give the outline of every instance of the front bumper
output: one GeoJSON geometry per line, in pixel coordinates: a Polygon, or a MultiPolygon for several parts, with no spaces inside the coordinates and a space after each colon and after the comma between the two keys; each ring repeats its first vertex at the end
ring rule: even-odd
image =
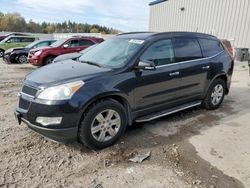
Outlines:
{"type": "Polygon", "coordinates": [[[9,64],[10,63],[16,63],[15,57],[14,59],[10,54],[4,54],[3,58],[4,62],[9,64]]]}
{"type": "Polygon", "coordinates": [[[20,96],[18,104],[16,109],[14,113],[17,120],[19,124],[24,123],[31,129],[38,133],[42,135],[58,142],[69,142],[77,140],[78,130],[78,126],[80,117],[80,113],[78,113],[78,109],[70,105],[69,102],[65,102],[51,105],[38,103],[37,101],[25,98],[25,96],[20,96]],[[60,125],[54,125],[44,126],[36,122],[36,117],[63,117],[60,125]],[[20,106],[25,107],[20,109],[20,106]]]}
{"type": "Polygon", "coordinates": [[[28,63],[29,63],[36,66],[41,66],[42,64],[41,58],[37,56],[29,54],[28,57],[28,63]]]}
{"type": "Polygon", "coordinates": [[[77,135],[78,129],[77,127],[69,128],[54,129],[43,127],[37,126],[29,122],[28,120],[24,119],[20,113],[16,111],[15,114],[15,116],[19,124],[21,124],[21,122],[25,123],[30,129],[38,133],[43,136],[55,141],[60,142],[66,143],[68,142],[72,142],[77,140],[77,135]]]}

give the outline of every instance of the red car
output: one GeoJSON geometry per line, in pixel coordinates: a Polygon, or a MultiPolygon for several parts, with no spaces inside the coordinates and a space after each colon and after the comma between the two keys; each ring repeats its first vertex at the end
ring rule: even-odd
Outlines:
{"type": "Polygon", "coordinates": [[[225,39],[223,39],[221,40],[223,44],[224,44],[231,56],[232,57],[234,57],[233,46],[232,48],[231,42],[225,39]]]}
{"type": "Polygon", "coordinates": [[[103,38],[87,37],[71,37],[73,38],[62,39],[57,41],[50,46],[49,47],[41,48],[30,50],[28,57],[28,62],[34,65],[41,66],[46,65],[52,63],[52,62],[57,56],[68,53],[79,52],[84,49],[88,48],[90,46],[103,42],[103,38]]]}

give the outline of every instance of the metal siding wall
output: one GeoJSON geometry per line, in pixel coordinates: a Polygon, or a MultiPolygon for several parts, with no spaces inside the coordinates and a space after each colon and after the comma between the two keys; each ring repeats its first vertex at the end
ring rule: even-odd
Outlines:
{"type": "Polygon", "coordinates": [[[250,0],[170,0],[151,6],[150,8],[149,31],[156,31],[160,32],[165,31],[196,31],[211,34],[215,35],[219,38],[234,39],[232,43],[235,47],[245,47],[250,48],[250,0]],[[180,10],[181,6],[185,8],[185,12],[180,10]]]}

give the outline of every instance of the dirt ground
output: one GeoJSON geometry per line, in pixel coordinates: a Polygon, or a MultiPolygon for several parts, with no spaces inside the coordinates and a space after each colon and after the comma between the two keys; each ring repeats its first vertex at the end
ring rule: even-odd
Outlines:
{"type": "Polygon", "coordinates": [[[135,124],[127,130],[124,136],[116,145],[100,151],[92,151],[78,143],[66,144],[60,144],[48,140],[30,130],[23,124],[19,127],[13,115],[17,100],[17,95],[25,75],[36,69],[30,65],[6,65],[1,60],[0,65],[0,187],[94,187],[98,188],[107,187],[189,187],[226,188],[250,187],[250,129],[249,125],[250,111],[250,79],[246,64],[237,64],[235,68],[230,95],[226,97],[222,107],[215,111],[208,111],[199,107],[187,110],[147,123],[135,124]],[[140,164],[128,161],[130,158],[138,154],[144,154],[151,151],[151,157],[140,164]]]}

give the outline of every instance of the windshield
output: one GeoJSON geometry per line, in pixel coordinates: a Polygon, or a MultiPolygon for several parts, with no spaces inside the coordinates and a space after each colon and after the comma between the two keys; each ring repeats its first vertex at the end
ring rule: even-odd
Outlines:
{"type": "Polygon", "coordinates": [[[10,36],[8,37],[7,37],[0,42],[0,43],[4,43],[10,39],[12,37],[10,36]]]}
{"type": "Polygon", "coordinates": [[[90,62],[95,63],[101,65],[99,66],[114,68],[119,68],[125,65],[126,61],[136,53],[144,41],[138,40],[129,39],[113,38],[115,39],[110,39],[103,42],[86,52],[81,56],[79,60],[82,62],[90,62]]]}
{"type": "Polygon", "coordinates": [[[52,47],[57,47],[61,45],[66,41],[68,40],[66,39],[61,39],[55,42],[50,45],[52,47]]]}

